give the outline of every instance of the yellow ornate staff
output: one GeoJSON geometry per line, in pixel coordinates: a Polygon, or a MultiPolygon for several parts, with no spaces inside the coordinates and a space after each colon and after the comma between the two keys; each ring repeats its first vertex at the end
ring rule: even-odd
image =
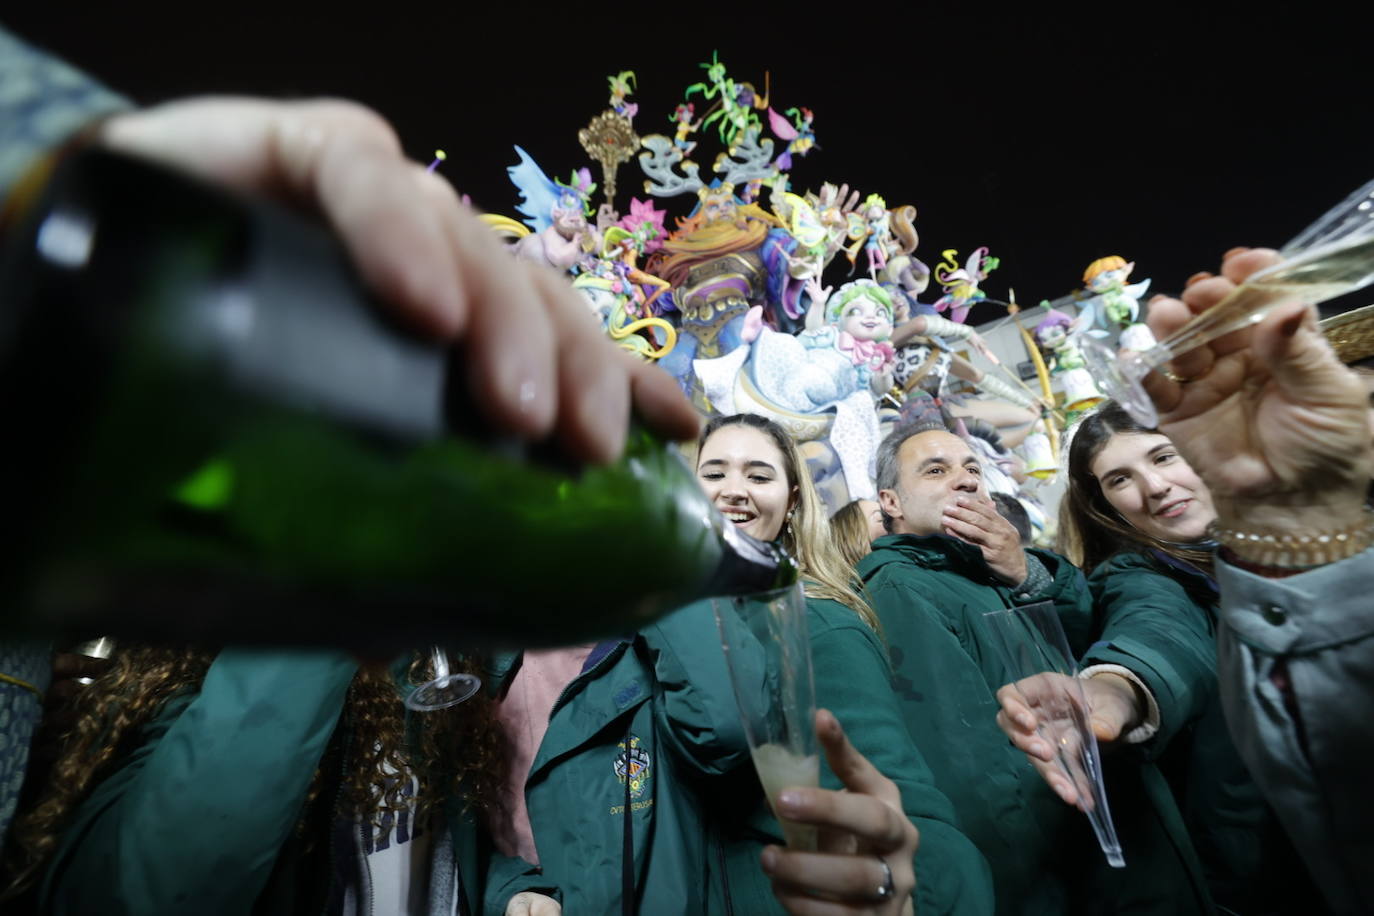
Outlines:
{"type": "Polygon", "coordinates": [[[631,71],[624,71],[610,78],[612,93],[611,107],[595,116],[587,126],[579,131],[578,138],[587,155],[602,166],[604,202],[613,206],[616,189],[616,176],[620,165],[629,162],[637,152],[641,141],[632,126],[631,117],[634,111],[624,104],[624,99],[635,86],[635,74],[631,71]],[[616,108],[630,111],[629,116],[616,108]]]}
{"type": "MultiPolygon", "coordinates": [[[[1052,390],[1049,372],[1039,348],[1033,337],[1021,323],[1018,316],[1020,309],[1016,302],[1014,290],[1009,288],[1009,301],[1007,305],[1007,311],[1020,332],[1025,346],[1034,365],[1044,401],[1049,407],[1048,412],[1052,420],[1058,419],[1061,424],[1064,419],[1054,410],[1055,398],[1052,390]]],[[[1060,452],[1058,423],[1050,422],[1045,424],[1053,458],[1058,463],[1060,452]]]]}

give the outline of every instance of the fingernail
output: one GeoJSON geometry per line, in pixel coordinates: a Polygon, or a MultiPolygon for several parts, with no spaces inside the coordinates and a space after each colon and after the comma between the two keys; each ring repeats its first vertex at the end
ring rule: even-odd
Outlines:
{"type": "Polygon", "coordinates": [[[1018,717],[1018,722],[1024,727],[1030,728],[1034,726],[1034,719],[1029,715],[1023,714],[1018,717]]]}
{"type": "Polygon", "coordinates": [[[1156,294],[1147,299],[1147,304],[1151,305],[1159,301],[1168,298],[1163,294],[1156,294]]]}
{"type": "Polygon", "coordinates": [[[764,871],[770,874],[773,872],[777,864],[778,853],[776,847],[772,846],[767,846],[763,851],[761,858],[762,867],[764,871]]]}
{"type": "Polygon", "coordinates": [[[1230,249],[1223,254],[1223,261],[1230,258],[1250,251],[1251,247],[1242,246],[1238,246],[1230,249]]]}
{"type": "Polygon", "coordinates": [[[779,806],[786,809],[796,809],[800,807],[802,803],[802,799],[800,793],[793,790],[784,790],[778,797],[779,806]]]}
{"type": "Polygon", "coordinates": [[[594,456],[603,462],[614,462],[624,449],[630,405],[628,381],[621,373],[603,371],[600,376],[578,395],[581,399],[580,417],[587,429],[593,433],[596,446],[594,456]]]}
{"type": "Polygon", "coordinates": [[[1214,276],[1212,273],[1205,271],[1199,271],[1190,276],[1185,282],[1186,287],[1210,278],[1214,276]]]}

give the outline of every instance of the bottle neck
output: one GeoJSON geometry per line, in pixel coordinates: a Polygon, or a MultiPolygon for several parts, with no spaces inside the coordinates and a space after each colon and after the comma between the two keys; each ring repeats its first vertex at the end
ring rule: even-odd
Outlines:
{"type": "Polygon", "coordinates": [[[713,594],[739,594],[768,591],[794,584],[797,579],[797,566],[779,542],[765,542],[744,533],[733,524],[725,523],[721,530],[722,556],[712,579],[713,594]]]}

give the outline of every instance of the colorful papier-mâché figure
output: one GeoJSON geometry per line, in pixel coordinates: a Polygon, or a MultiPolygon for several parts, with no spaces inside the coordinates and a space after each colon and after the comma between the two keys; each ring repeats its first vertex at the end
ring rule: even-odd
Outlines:
{"type": "Polygon", "coordinates": [[[870,194],[864,202],[860,212],[849,214],[849,237],[854,242],[846,251],[851,265],[855,264],[860,246],[865,252],[870,279],[876,279],[877,274],[886,264],[888,250],[891,244],[890,216],[884,199],[879,194],[870,194]]]}
{"type": "Polygon", "coordinates": [[[873,461],[880,436],[874,396],[890,387],[894,351],[889,340],[893,326],[893,304],[887,293],[872,280],[859,280],[846,284],[830,297],[814,278],[806,284],[810,299],[805,330],[793,337],[764,326],[760,308],[752,311],[742,333],[743,345],[719,359],[695,361],[694,367],[711,408],[723,413],[747,410],[775,417],[799,440],[825,436],[841,461],[849,494],[856,498],[873,496],[873,461]],[[807,423],[807,416],[818,417],[816,422],[807,423]]]}
{"type": "Polygon", "coordinates": [[[713,52],[712,62],[699,65],[708,72],[706,81],[693,84],[686,89],[685,96],[700,92],[705,99],[715,101],[704,115],[700,126],[708,127],[715,123],[721,140],[729,147],[733,145],[738,133],[761,126],[757,111],[768,108],[767,93],[760,97],[750,82],[737,83],[727,75],[725,65],[718,60],[717,54],[713,52]]]}
{"type": "Polygon", "coordinates": [[[948,312],[949,319],[961,323],[966,319],[969,311],[976,303],[986,298],[986,294],[980,289],[980,285],[999,264],[999,260],[989,255],[987,247],[979,247],[971,254],[962,268],[957,265],[957,250],[951,249],[943,251],[943,261],[935,270],[936,279],[944,286],[944,295],[934,303],[934,308],[941,312],[948,312]]]}
{"type": "Polygon", "coordinates": [[[750,306],[765,302],[767,284],[766,269],[759,252],[770,232],[779,228],[777,219],[755,204],[743,204],[735,198],[733,184],[721,183],[700,189],[698,207],[689,217],[678,220],[678,229],[665,240],[662,248],[646,264],[647,272],[665,280],[673,290],[673,300],[680,315],[680,342],[663,366],[690,390],[690,362],[693,357],[715,357],[740,345],[739,329],[750,306]]]}
{"type": "Polygon", "coordinates": [[[511,179],[521,194],[521,202],[517,209],[532,232],[514,245],[517,256],[546,263],[561,271],[569,271],[601,249],[601,240],[596,229],[586,221],[591,214],[590,199],[596,187],[586,167],[575,172],[568,183],[551,180],[525,151],[517,146],[520,163],[507,169],[511,179]]]}
{"type": "Polygon", "coordinates": [[[677,331],[669,322],[653,314],[656,300],[668,290],[668,283],[637,268],[637,258],[658,245],[664,212],[653,210],[652,205],[632,199],[632,214],[619,224],[606,229],[602,254],[573,280],[573,287],[584,295],[610,337],[624,349],[646,360],[660,359],[672,351],[677,341],[677,331]]]}
{"type": "Polygon", "coordinates": [[[776,167],[782,171],[789,171],[793,164],[792,155],[803,156],[815,146],[815,133],[812,125],[814,116],[809,108],[796,108],[788,109],[784,117],[769,107],[768,111],[770,124],[775,135],[789,144],[775,162],[776,167]]]}
{"type": "Polygon", "coordinates": [[[608,78],[611,93],[609,103],[610,108],[628,120],[633,120],[638,110],[638,105],[627,101],[628,96],[635,90],[636,80],[634,71],[623,71],[608,78]]]}
{"type": "Polygon", "coordinates": [[[689,102],[685,102],[678,105],[670,120],[675,126],[674,146],[681,151],[684,158],[690,155],[697,145],[696,141],[690,140],[690,136],[703,126],[701,120],[693,120],[695,113],[695,106],[689,102]]]}
{"type": "Polygon", "coordinates": [[[1034,328],[1034,336],[1044,355],[1049,369],[1051,373],[1060,373],[1075,369],[1085,368],[1086,364],[1080,349],[1072,335],[1073,321],[1068,315],[1058,310],[1052,309],[1047,312],[1045,318],[1034,328]]]}
{"type": "Polygon", "coordinates": [[[1083,332],[1094,337],[1106,338],[1119,335],[1118,347],[1145,351],[1155,343],[1153,336],[1141,320],[1139,301],[1145,296],[1150,284],[1150,279],[1127,285],[1127,281],[1136,264],[1118,256],[1109,256],[1095,260],[1084,273],[1083,280],[1085,287],[1093,295],[1081,304],[1082,313],[1074,325],[1083,332]]]}
{"type": "Polygon", "coordinates": [[[894,319],[892,298],[877,284],[865,279],[844,284],[832,297],[814,280],[808,289],[812,297],[807,314],[806,329],[794,337],[781,334],[768,335],[779,351],[788,350],[792,358],[774,359],[772,367],[761,367],[757,345],[753,375],[761,393],[780,405],[799,412],[822,410],[860,390],[868,390],[875,396],[883,394],[891,384],[891,373],[895,352],[890,342],[894,319]]]}

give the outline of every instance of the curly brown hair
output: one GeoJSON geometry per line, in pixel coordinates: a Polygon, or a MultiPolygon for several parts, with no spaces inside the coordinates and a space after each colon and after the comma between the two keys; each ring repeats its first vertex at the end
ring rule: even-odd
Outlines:
{"type": "MultiPolygon", "coordinates": [[[[347,760],[336,813],[318,811],[325,783],[339,769],[323,763],[318,767],[296,826],[298,833],[306,833],[310,824],[326,827],[333,814],[346,814],[387,831],[399,812],[415,808],[423,818],[449,798],[459,798],[467,808],[484,808],[495,801],[505,765],[492,701],[482,692],[456,707],[418,714],[408,719],[400,691],[387,665],[364,665],[355,675],[340,713],[345,727],[338,729],[324,758],[347,760]],[[416,798],[410,798],[408,775],[419,783],[416,798]]],[[[31,801],[14,821],[6,851],[6,871],[12,876],[0,899],[12,899],[29,888],[54,854],[71,815],[118,761],[137,748],[141,728],[174,696],[199,688],[216,654],[201,649],[121,646],[110,669],[72,697],[72,726],[61,735],[39,733],[35,743],[53,742],[58,749],[52,765],[32,790],[31,801]]],[[[415,654],[406,675],[413,685],[433,677],[428,658],[415,654]]],[[[471,661],[454,657],[452,670],[472,670],[471,661]]],[[[306,836],[307,846],[321,837],[306,836]]]]}

